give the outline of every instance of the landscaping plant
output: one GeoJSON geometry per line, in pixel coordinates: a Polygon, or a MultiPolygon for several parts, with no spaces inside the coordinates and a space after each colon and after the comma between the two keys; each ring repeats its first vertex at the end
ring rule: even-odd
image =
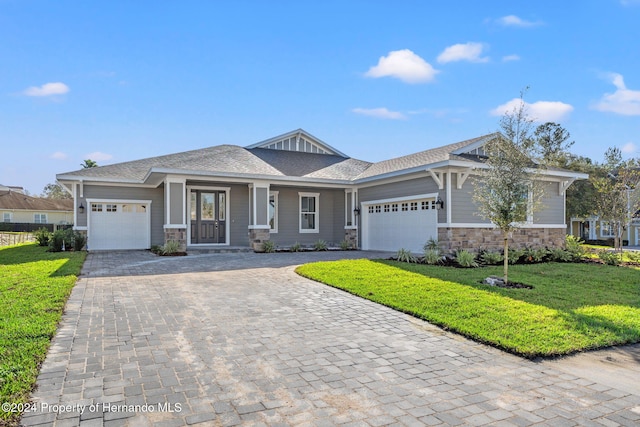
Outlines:
{"type": "Polygon", "coordinates": [[[314,244],[314,249],[317,251],[324,251],[328,250],[328,247],[327,242],[321,239],[318,239],[314,244]]]}
{"type": "Polygon", "coordinates": [[[262,243],[262,252],[268,253],[272,253],[275,252],[276,246],[274,242],[270,240],[267,240],[262,243]]]}
{"type": "Polygon", "coordinates": [[[471,268],[478,267],[478,263],[475,260],[475,254],[466,250],[458,250],[455,255],[455,260],[457,264],[461,267],[467,268],[471,268]]]}
{"type": "Polygon", "coordinates": [[[417,260],[415,256],[413,255],[411,251],[403,248],[401,248],[396,252],[396,256],[395,257],[397,261],[409,263],[415,263],[417,260]]]}

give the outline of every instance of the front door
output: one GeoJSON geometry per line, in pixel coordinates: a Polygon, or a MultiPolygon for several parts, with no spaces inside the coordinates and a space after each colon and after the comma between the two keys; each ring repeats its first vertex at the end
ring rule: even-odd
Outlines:
{"type": "Polygon", "coordinates": [[[215,191],[200,190],[191,192],[191,244],[209,244],[226,243],[226,192],[222,191],[215,191]]]}

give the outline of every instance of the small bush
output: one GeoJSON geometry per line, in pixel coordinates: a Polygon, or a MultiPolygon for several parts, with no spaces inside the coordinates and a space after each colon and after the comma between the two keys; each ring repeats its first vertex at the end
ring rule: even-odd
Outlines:
{"type": "Polygon", "coordinates": [[[327,242],[321,239],[314,243],[314,249],[317,251],[326,251],[328,248],[327,242]]]}
{"type": "Polygon", "coordinates": [[[179,241],[172,240],[168,240],[162,248],[162,254],[167,255],[171,255],[179,252],[180,250],[180,246],[181,246],[179,241]]]}
{"type": "Polygon", "coordinates": [[[50,233],[46,228],[42,227],[34,232],[34,236],[39,246],[48,246],[51,235],[51,231],[50,233]]]}
{"type": "Polygon", "coordinates": [[[524,250],[518,249],[512,249],[510,248],[508,252],[508,263],[511,264],[517,264],[524,255],[524,250]]]}
{"type": "Polygon", "coordinates": [[[424,260],[426,264],[430,265],[434,265],[442,263],[443,260],[439,250],[435,249],[425,249],[424,254],[424,260]]]}
{"type": "Polygon", "coordinates": [[[565,246],[566,250],[570,255],[573,261],[577,261],[581,260],[584,256],[586,251],[583,245],[584,242],[577,237],[571,235],[567,235],[565,239],[565,246]]]}
{"type": "Polygon", "coordinates": [[[554,248],[549,250],[549,257],[550,261],[559,262],[571,262],[573,258],[571,254],[567,251],[561,248],[554,248]]]}
{"type": "Polygon", "coordinates": [[[486,251],[480,255],[480,260],[482,264],[489,265],[498,265],[502,263],[503,263],[504,259],[503,254],[499,252],[492,252],[486,251]]]}
{"type": "Polygon", "coordinates": [[[340,242],[340,249],[344,251],[351,249],[351,246],[349,242],[346,239],[340,242]]]}
{"type": "Polygon", "coordinates": [[[55,252],[68,251],[73,249],[75,241],[74,233],[72,229],[59,229],[51,234],[49,241],[49,252],[55,252]]]}
{"type": "Polygon", "coordinates": [[[86,243],[86,236],[80,232],[76,231],[75,233],[74,231],[74,246],[73,246],[75,251],[79,251],[82,250],[86,243]]]}
{"type": "Polygon", "coordinates": [[[275,250],[276,246],[274,242],[270,240],[267,240],[262,243],[262,252],[268,253],[272,253],[276,251],[275,250]]]}
{"type": "Polygon", "coordinates": [[[540,263],[545,261],[549,255],[549,250],[546,248],[526,248],[524,251],[523,258],[525,263],[540,263]]]}
{"type": "Polygon", "coordinates": [[[636,251],[626,251],[625,253],[629,262],[636,263],[640,263],[640,252],[636,251]]]}
{"type": "Polygon", "coordinates": [[[456,252],[455,260],[459,266],[466,268],[478,267],[478,263],[475,260],[475,254],[463,249],[456,252]]]}
{"type": "Polygon", "coordinates": [[[439,254],[441,251],[441,249],[437,240],[431,238],[424,244],[423,248],[425,251],[430,250],[434,250],[438,252],[439,254]]]}
{"type": "Polygon", "coordinates": [[[302,248],[299,242],[296,242],[291,246],[290,251],[293,252],[300,252],[302,248]]]}
{"type": "Polygon", "coordinates": [[[161,254],[163,250],[162,246],[158,245],[153,245],[150,247],[150,251],[153,253],[157,254],[161,254]]]}
{"type": "Polygon", "coordinates": [[[600,260],[604,262],[605,264],[615,266],[619,265],[621,262],[621,255],[618,253],[612,251],[602,250],[598,252],[598,256],[600,260]]]}
{"type": "Polygon", "coordinates": [[[417,261],[416,257],[410,252],[412,251],[402,248],[396,252],[396,259],[401,262],[414,263],[417,261]]]}

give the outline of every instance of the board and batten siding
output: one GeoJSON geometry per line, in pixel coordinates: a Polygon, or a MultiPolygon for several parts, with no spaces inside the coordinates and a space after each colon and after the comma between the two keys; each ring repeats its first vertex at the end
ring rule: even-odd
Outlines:
{"type": "Polygon", "coordinates": [[[151,213],[150,217],[151,225],[151,245],[160,245],[164,244],[164,219],[165,215],[164,202],[164,187],[152,188],[116,186],[102,186],[85,184],[83,198],[79,199],[75,204],[79,205],[81,201],[85,208],[85,212],[82,214],[78,213],[78,222],[77,226],[87,226],[87,216],[91,209],[86,200],[91,199],[118,200],[151,200],[151,213]]]}
{"type": "Polygon", "coordinates": [[[344,238],[344,190],[319,189],[315,188],[285,187],[271,186],[269,190],[278,192],[278,232],[270,234],[270,240],[278,245],[285,246],[291,245],[297,242],[303,245],[310,245],[321,239],[329,243],[339,244],[344,238]],[[299,195],[301,193],[319,193],[318,199],[319,211],[319,233],[299,233],[299,226],[300,204],[299,195]]]}
{"type": "Polygon", "coordinates": [[[246,185],[236,185],[220,184],[221,187],[230,187],[227,203],[229,203],[229,218],[227,218],[229,225],[230,239],[229,241],[231,246],[249,246],[248,228],[250,207],[249,206],[249,187],[246,185]]]}

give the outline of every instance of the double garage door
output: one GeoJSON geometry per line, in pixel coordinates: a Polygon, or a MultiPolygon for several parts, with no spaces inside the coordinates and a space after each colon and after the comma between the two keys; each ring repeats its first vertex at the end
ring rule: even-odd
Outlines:
{"type": "Polygon", "coordinates": [[[416,199],[368,202],[362,202],[362,247],[366,250],[377,250],[396,251],[401,248],[422,253],[424,244],[431,238],[437,239],[437,211],[434,197],[416,199]]]}
{"type": "Polygon", "coordinates": [[[113,250],[136,249],[148,249],[150,245],[150,202],[145,202],[90,201],[88,209],[88,238],[87,247],[91,250],[113,250]]]}

